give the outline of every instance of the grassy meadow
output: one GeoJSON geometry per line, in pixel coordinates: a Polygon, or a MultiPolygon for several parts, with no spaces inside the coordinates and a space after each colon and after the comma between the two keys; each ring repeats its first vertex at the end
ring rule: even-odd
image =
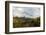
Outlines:
{"type": "Polygon", "coordinates": [[[31,18],[21,17],[13,17],[13,28],[17,28],[26,27],[40,27],[40,17],[35,18],[31,18]]]}

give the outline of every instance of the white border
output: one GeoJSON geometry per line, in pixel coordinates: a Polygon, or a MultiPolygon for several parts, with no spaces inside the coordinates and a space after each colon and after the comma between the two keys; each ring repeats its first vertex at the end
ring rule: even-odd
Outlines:
{"type": "Polygon", "coordinates": [[[9,17],[10,20],[9,25],[9,32],[16,32],[27,31],[34,31],[39,30],[43,30],[43,5],[39,5],[27,4],[19,4],[15,3],[17,4],[10,3],[9,6],[9,10],[10,8],[9,13],[10,14],[9,17]],[[40,7],[41,17],[41,22],[40,27],[32,27],[20,28],[13,28],[13,21],[12,17],[13,19],[12,10],[12,6],[24,7],[40,7]]]}

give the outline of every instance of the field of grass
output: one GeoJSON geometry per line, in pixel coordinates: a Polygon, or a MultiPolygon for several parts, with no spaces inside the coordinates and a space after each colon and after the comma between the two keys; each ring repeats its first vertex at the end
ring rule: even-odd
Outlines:
{"type": "Polygon", "coordinates": [[[13,28],[17,28],[24,27],[40,27],[40,17],[35,18],[31,18],[21,17],[13,17],[13,28]]]}

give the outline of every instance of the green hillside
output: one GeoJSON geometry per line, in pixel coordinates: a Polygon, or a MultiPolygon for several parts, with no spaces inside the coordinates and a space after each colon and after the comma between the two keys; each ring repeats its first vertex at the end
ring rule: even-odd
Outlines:
{"type": "Polygon", "coordinates": [[[40,17],[35,18],[31,18],[21,17],[13,17],[13,28],[25,27],[39,27],[40,25],[40,17]]]}

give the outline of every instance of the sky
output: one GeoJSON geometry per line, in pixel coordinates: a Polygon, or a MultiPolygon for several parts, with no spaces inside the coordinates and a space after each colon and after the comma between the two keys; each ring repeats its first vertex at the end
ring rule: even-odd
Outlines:
{"type": "Polygon", "coordinates": [[[25,17],[23,16],[28,17],[39,17],[40,15],[40,8],[36,7],[13,7],[13,17],[17,16],[20,17],[25,17]]]}

